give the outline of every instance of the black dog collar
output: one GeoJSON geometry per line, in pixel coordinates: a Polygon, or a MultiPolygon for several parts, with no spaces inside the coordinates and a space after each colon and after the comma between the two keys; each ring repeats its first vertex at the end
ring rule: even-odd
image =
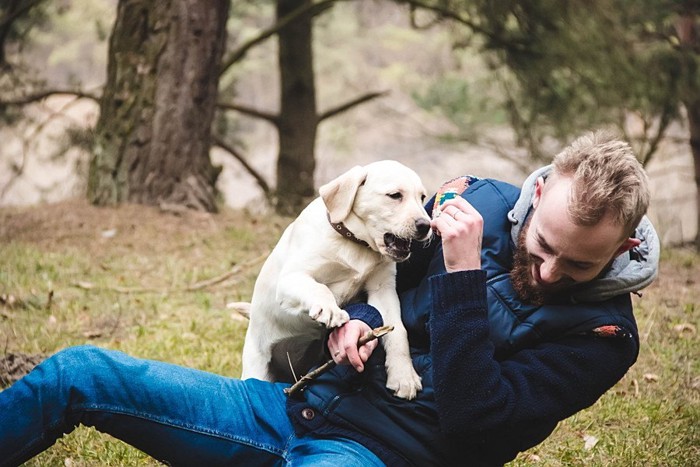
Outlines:
{"type": "Polygon", "coordinates": [[[358,238],[341,222],[335,223],[331,221],[330,215],[327,211],[327,217],[330,224],[337,233],[346,238],[354,242],[369,248],[369,244],[365,241],[358,238]]]}

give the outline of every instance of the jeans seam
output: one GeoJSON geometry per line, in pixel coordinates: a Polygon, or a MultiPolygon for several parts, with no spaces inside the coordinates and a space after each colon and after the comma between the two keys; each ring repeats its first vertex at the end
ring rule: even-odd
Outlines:
{"type": "Polygon", "coordinates": [[[94,404],[87,404],[85,405],[76,405],[73,411],[100,412],[108,412],[116,414],[129,416],[149,421],[176,428],[185,429],[197,433],[215,436],[222,439],[236,442],[267,451],[284,458],[285,450],[278,449],[273,446],[262,443],[255,442],[249,439],[235,436],[215,430],[185,423],[166,417],[160,417],[138,412],[134,412],[106,405],[94,404]]]}

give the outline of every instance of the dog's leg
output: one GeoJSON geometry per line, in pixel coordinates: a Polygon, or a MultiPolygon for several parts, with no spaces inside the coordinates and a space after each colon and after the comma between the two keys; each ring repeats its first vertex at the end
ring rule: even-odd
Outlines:
{"type": "Polygon", "coordinates": [[[390,325],[394,327],[393,331],[382,337],[382,343],[386,352],[385,364],[387,373],[387,388],[391,389],[398,398],[413,399],[422,388],[421,379],[414,369],[410,355],[407,332],[401,320],[400,305],[393,283],[391,286],[384,286],[377,290],[368,292],[368,303],[378,309],[384,319],[384,325],[390,325]]]}
{"type": "Polygon", "coordinates": [[[347,312],[338,307],[336,299],[330,289],[325,285],[321,284],[305,273],[298,272],[281,276],[277,288],[277,299],[282,310],[300,315],[307,315],[313,320],[329,328],[339,327],[349,320],[347,312]]]}

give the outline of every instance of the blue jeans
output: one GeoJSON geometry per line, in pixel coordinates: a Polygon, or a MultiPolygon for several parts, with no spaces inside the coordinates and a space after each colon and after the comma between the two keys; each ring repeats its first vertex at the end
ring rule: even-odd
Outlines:
{"type": "Polygon", "coordinates": [[[17,465],[51,446],[60,436],[71,431],[80,423],[110,434],[162,461],[174,465],[245,465],[384,466],[372,452],[352,440],[340,438],[327,439],[296,435],[285,411],[286,396],[282,391],[286,385],[252,380],[243,381],[161,362],[132,358],[123,353],[89,346],[80,346],[61,351],[39,365],[25,377],[0,393],[0,465],[17,465]]]}

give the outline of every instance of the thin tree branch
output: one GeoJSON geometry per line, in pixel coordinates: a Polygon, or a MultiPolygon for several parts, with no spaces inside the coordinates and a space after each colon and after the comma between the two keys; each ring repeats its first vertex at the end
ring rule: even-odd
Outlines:
{"type": "Polygon", "coordinates": [[[417,30],[426,30],[430,28],[439,23],[442,19],[440,15],[436,15],[431,21],[423,25],[419,25],[417,22],[416,13],[419,8],[415,5],[409,5],[410,10],[409,14],[411,27],[417,30]]]}
{"type": "Polygon", "coordinates": [[[33,0],[22,5],[21,2],[16,2],[10,7],[9,12],[5,17],[0,18],[0,27],[4,28],[10,25],[22,15],[26,13],[34,7],[45,1],[46,0],[33,0]]]}
{"type": "Polygon", "coordinates": [[[658,149],[659,144],[664,137],[667,129],[672,119],[672,111],[666,106],[661,114],[657,133],[649,142],[649,148],[643,156],[642,164],[645,168],[658,149]]]}
{"type": "Polygon", "coordinates": [[[262,175],[258,172],[245,160],[241,154],[236,151],[233,147],[215,135],[212,136],[215,145],[229,153],[242,164],[246,171],[255,179],[257,183],[268,198],[271,196],[271,190],[268,184],[262,175]]]}
{"type": "Polygon", "coordinates": [[[56,111],[52,111],[45,120],[39,123],[32,129],[30,134],[25,137],[21,137],[22,141],[22,160],[20,164],[13,167],[14,174],[7,184],[0,189],[0,201],[4,198],[12,187],[23,175],[29,156],[30,144],[34,142],[34,138],[41,133],[48,124],[58,117],[69,118],[63,113],[78,101],[77,99],[64,104],[61,108],[56,111]]]}
{"type": "Polygon", "coordinates": [[[40,101],[48,97],[55,95],[72,95],[79,99],[83,98],[90,99],[99,103],[100,99],[100,96],[94,94],[76,90],[49,89],[17,98],[5,100],[0,100],[0,105],[11,106],[21,106],[40,101]]]}
{"type": "Polygon", "coordinates": [[[119,293],[129,294],[136,293],[156,293],[167,294],[181,292],[191,292],[211,287],[221,283],[233,276],[243,273],[248,269],[264,261],[268,257],[268,252],[255,258],[253,258],[235,266],[230,270],[218,276],[208,279],[180,288],[134,287],[108,286],[97,286],[89,282],[81,281],[70,284],[76,287],[85,290],[107,290],[119,293]]]}
{"type": "Polygon", "coordinates": [[[493,34],[467,18],[464,17],[458,13],[438,5],[427,3],[421,0],[397,0],[397,3],[403,3],[408,5],[413,9],[418,8],[428,10],[436,13],[445,18],[450,19],[469,27],[472,31],[481,33],[489,37],[493,36],[493,34]]]}
{"type": "Polygon", "coordinates": [[[23,15],[28,13],[34,7],[45,1],[46,0],[33,0],[23,4],[19,1],[15,1],[6,12],[6,15],[0,19],[0,66],[7,65],[5,50],[5,43],[6,41],[13,23],[23,15]]]}
{"type": "Polygon", "coordinates": [[[321,13],[332,6],[332,4],[342,0],[323,0],[316,3],[310,2],[298,8],[279,20],[269,28],[262,31],[256,36],[250,39],[242,44],[228,55],[222,62],[219,76],[223,75],[231,66],[243,58],[248,51],[256,45],[264,41],[303,15],[308,14],[315,16],[321,13]]]}
{"type": "Polygon", "coordinates": [[[233,110],[255,118],[266,120],[276,126],[278,124],[279,116],[271,113],[258,110],[254,108],[236,104],[223,103],[219,102],[216,107],[226,110],[233,110]]]}
{"type": "Polygon", "coordinates": [[[333,117],[354,107],[358,105],[376,98],[384,96],[390,93],[387,91],[382,91],[380,92],[372,92],[358,97],[343,104],[337,106],[333,108],[329,109],[322,113],[318,117],[318,121],[320,122],[326,119],[333,117]]]}
{"type": "MultiPolygon", "coordinates": [[[[319,367],[305,375],[289,388],[285,388],[284,391],[287,395],[292,396],[304,389],[308,384],[322,374],[330,370],[336,366],[334,359],[329,359],[328,361],[319,367]]],[[[383,336],[394,329],[393,326],[382,326],[369,331],[359,339],[357,345],[360,347],[371,341],[383,336]]]]}

